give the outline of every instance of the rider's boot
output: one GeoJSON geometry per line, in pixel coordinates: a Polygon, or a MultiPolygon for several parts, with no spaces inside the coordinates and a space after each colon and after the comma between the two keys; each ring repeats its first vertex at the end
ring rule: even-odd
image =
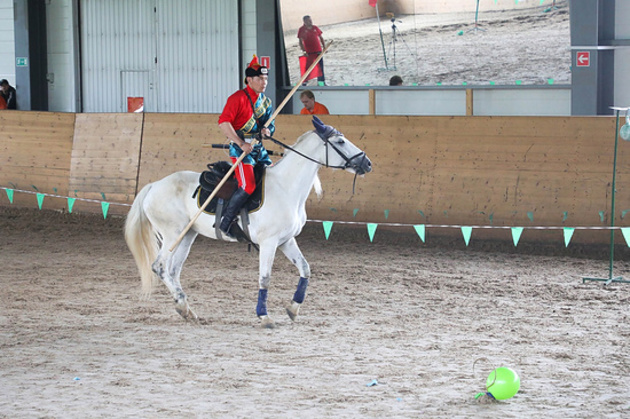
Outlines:
{"type": "Polygon", "coordinates": [[[222,220],[220,226],[220,230],[230,238],[235,238],[231,231],[232,223],[234,222],[237,215],[249,197],[250,195],[246,193],[244,189],[238,188],[234,193],[229,202],[227,206],[224,210],[222,220]]]}

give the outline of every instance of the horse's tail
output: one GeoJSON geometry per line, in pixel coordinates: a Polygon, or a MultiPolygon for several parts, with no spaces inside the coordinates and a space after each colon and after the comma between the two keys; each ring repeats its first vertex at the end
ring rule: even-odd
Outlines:
{"type": "Polygon", "coordinates": [[[153,287],[153,282],[156,277],[152,269],[152,263],[156,260],[158,251],[158,244],[155,231],[143,208],[144,202],[151,188],[151,184],[144,187],[136,197],[130,210],[126,218],[125,227],[125,239],[138,267],[142,282],[142,289],[145,296],[149,296],[153,287]]]}

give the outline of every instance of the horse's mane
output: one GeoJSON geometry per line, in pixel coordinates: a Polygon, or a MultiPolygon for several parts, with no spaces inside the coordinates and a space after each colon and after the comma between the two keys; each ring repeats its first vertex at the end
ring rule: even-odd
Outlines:
{"type": "Polygon", "coordinates": [[[319,200],[320,199],[321,200],[323,196],[323,190],[320,178],[319,178],[318,174],[316,174],[314,182],[313,188],[319,200]]]}
{"type": "MultiPolygon", "coordinates": [[[[321,181],[317,173],[314,180],[313,188],[318,198],[321,199],[323,195],[323,190],[322,186],[321,181]]],[[[301,135],[291,147],[292,148],[296,148],[309,134],[314,134],[313,130],[308,131],[301,135]]],[[[280,165],[284,159],[293,151],[287,148],[284,152],[284,157],[275,163],[274,166],[280,165]]]]}

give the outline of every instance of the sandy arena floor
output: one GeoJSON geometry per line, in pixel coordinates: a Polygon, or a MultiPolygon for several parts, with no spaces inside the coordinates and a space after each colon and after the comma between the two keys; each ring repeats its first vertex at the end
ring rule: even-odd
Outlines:
{"type": "MultiPolygon", "coordinates": [[[[298,240],[314,271],[307,299],[295,324],[284,313],[284,303],[291,298],[298,279],[292,265],[278,256],[270,293],[270,312],[279,327],[273,330],[259,329],[255,311],[257,288],[257,257],[242,246],[198,239],[181,276],[192,306],[203,320],[199,325],[186,324],[178,315],[162,284],[148,301],[139,300],[140,282],[123,238],[121,219],[0,207],[0,237],[3,291],[0,297],[0,418],[140,417],[163,418],[355,418],[359,417],[444,418],[498,417],[611,418],[629,416],[630,285],[581,282],[582,275],[606,275],[607,260],[567,254],[533,255],[517,249],[489,251],[476,240],[467,249],[462,242],[423,245],[417,237],[379,230],[371,244],[366,232],[335,227],[328,242],[319,224],[309,224],[298,240]],[[508,365],[521,375],[521,391],[508,401],[483,404],[474,400],[492,368],[508,365]]],[[[624,258],[616,263],[617,274],[629,274],[628,250],[623,248],[624,258]]]]}
{"type": "MultiPolygon", "coordinates": [[[[321,26],[325,42],[334,42],[324,58],[326,83],[332,86],[364,86],[368,84],[375,86],[388,85],[390,77],[396,74],[402,76],[405,85],[435,86],[441,82],[443,86],[480,85],[516,85],[517,81],[524,85],[561,84],[571,84],[571,52],[568,1],[557,1],[559,8],[547,11],[549,5],[525,9],[491,12],[479,11],[477,31],[474,13],[454,13],[396,16],[394,23],[386,16],[381,16],[382,43],[377,18],[341,24],[321,26]],[[395,44],[392,25],[396,25],[397,35],[395,44]]],[[[297,31],[285,31],[285,43],[292,85],[300,78],[297,31]]],[[[313,15],[313,23],[318,26],[317,17],[313,15]]]]}

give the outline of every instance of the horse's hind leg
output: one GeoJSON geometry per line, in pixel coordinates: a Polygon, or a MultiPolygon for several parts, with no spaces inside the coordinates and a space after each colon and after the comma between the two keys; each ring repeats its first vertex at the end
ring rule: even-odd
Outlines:
{"type": "Polygon", "coordinates": [[[279,247],[285,255],[298,269],[300,276],[296,291],[290,305],[286,309],[287,313],[292,320],[296,320],[299,309],[305,298],[310,276],[310,268],[308,263],[302,254],[294,237],[288,241],[279,247]]]}
{"type": "Polygon", "coordinates": [[[172,253],[168,250],[168,240],[164,241],[157,258],[152,267],[153,270],[168,288],[176,303],[176,310],[184,319],[188,320],[197,321],[198,317],[190,307],[188,303],[186,294],[183,291],[180,281],[180,276],[184,263],[188,256],[191,247],[198,233],[190,229],[172,253]]]}
{"type": "Polygon", "coordinates": [[[261,326],[265,328],[273,328],[275,327],[274,323],[268,315],[267,306],[267,295],[269,286],[271,279],[271,271],[276,251],[276,244],[262,243],[260,245],[259,260],[259,288],[258,301],[256,309],[256,314],[261,320],[261,326]]]}

